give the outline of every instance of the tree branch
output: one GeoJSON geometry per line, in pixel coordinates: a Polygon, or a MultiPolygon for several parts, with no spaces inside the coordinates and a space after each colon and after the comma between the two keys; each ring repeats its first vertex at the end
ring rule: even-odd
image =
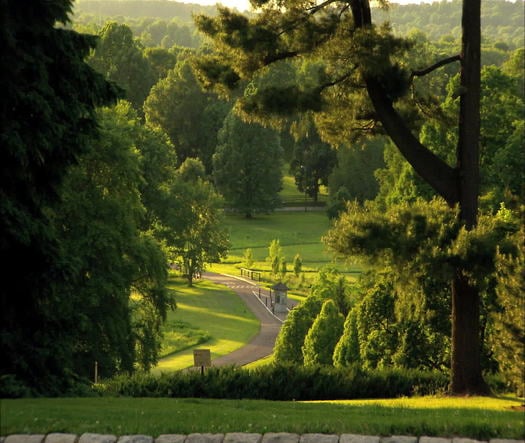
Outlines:
{"type": "MultiPolygon", "coordinates": [[[[378,117],[383,127],[401,153],[414,169],[416,173],[441,195],[451,207],[459,201],[459,193],[457,187],[457,170],[449,165],[430,150],[419,142],[398,112],[394,108],[392,103],[378,79],[371,76],[364,76],[368,93],[378,117]]],[[[356,28],[361,29],[371,28],[372,24],[369,0],[353,0],[350,4],[356,28]]]]}
{"type": "Polygon", "coordinates": [[[306,9],[309,13],[311,15],[315,14],[316,13],[320,10],[339,0],[326,0],[320,4],[306,9]]]}
{"type": "Polygon", "coordinates": [[[298,51],[290,51],[286,52],[270,55],[264,58],[262,63],[266,66],[278,61],[295,57],[300,54],[299,53],[298,51]]]}
{"type": "Polygon", "coordinates": [[[349,72],[343,75],[342,75],[334,80],[322,84],[318,86],[318,90],[322,91],[327,88],[330,87],[334,86],[342,82],[348,78],[352,76],[353,72],[349,72]]]}
{"type": "Polygon", "coordinates": [[[461,60],[461,56],[458,54],[439,61],[436,63],[424,69],[413,71],[410,76],[410,82],[412,82],[413,78],[422,76],[426,75],[435,70],[447,64],[453,63],[453,62],[461,60]]]}

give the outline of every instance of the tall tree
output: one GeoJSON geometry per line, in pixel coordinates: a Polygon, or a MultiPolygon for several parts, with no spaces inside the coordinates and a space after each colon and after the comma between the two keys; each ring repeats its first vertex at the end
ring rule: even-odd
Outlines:
{"type": "Polygon", "coordinates": [[[304,301],[290,312],[276,339],[275,348],[275,360],[280,363],[285,362],[290,362],[300,364],[304,362],[302,351],[302,345],[308,332],[320,311],[324,301],[322,298],[311,295],[304,301]]]}
{"type": "Polygon", "coordinates": [[[140,230],[140,223],[145,211],[139,189],[143,181],[141,159],[135,146],[140,128],[137,116],[129,102],[120,102],[116,107],[99,109],[100,136],[94,143],[94,149],[80,157],[78,166],[71,168],[65,179],[62,191],[62,202],[56,211],[54,219],[64,259],[70,264],[72,275],[64,291],[72,308],[71,316],[77,325],[69,333],[74,345],[73,355],[75,373],[88,377],[96,360],[99,365],[99,374],[106,377],[120,371],[132,371],[136,363],[146,370],[156,363],[160,345],[160,327],[171,302],[165,287],[167,279],[167,259],[158,242],[149,234],[140,230]]]}
{"type": "Polygon", "coordinates": [[[124,89],[126,98],[131,102],[137,111],[142,112],[142,106],[149,92],[155,81],[154,74],[140,44],[133,38],[132,31],[128,26],[114,22],[108,22],[100,33],[100,37],[95,50],[87,60],[93,68],[104,75],[109,80],[114,82],[124,89]]]}
{"type": "Polygon", "coordinates": [[[26,4],[9,0],[0,3],[0,61],[3,67],[0,76],[3,91],[0,103],[0,247],[0,255],[6,259],[1,271],[2,285],[0,290],[1,316],[0,345],[1,349],[0,374],[17,378],[19,382],[42,392],[61,392],[72,380],[71,373],[72,367],[70,342],[64,333],[70,326],[68,307],[60,307],[65,301],[60,287],[69,277],[68,266],[61,260],[59,246],[49,215],[49,208],[56,204],[59,187],[69,167],[76,163],[78,156],[90,148],[88,141],[96,132],[95,106],[111,102],[115,97],[115,89],[83,61],[95,44],[95,37],[77,34],[56,24],[67,24],[73,1],[34,2],[29,9],[26,4]]]}
{"type": "Polygon", "coordinates": [[[224,118],[229,110],[229,105],[219,101],[215,95],[211,93],[203,92],[193,72],[189,59],[183,59],[162,79],[153,87],[144,105],[144,110],[147,122],[153,126],[158,126],[167,134],[176,148],[180,164],[188,158],[199,158],[205,166],[208,173],[212,172],[212,156],[217,145],[217,134],[221,127],[224,118]]]}
{"type": "MultiPolygon", "coordinates": [[[[253,6],[261,8],[261,13],[250,19],[221,8],[216,18],[198,16],[197,26],[216,41],[224,55],[215,58],[213,79],[226,79],[230,86],[243,77],[249,77],[269,64],[298,56],[322,57],[327,66],[320,71],[316,82],[284,87],[277,85],[245,95],[243,99],[247,108],[255,112],[260,109],[252,103],[262,103],[266,112],[289,114],[291,110],[311,110],[319,112],[318,124],[326,138],[338,143],[357,129],[373,128],[378,122],[414,170],[451,206],[459,206],[459,218],[467,230],[474,228],[477,221],[479,185],[480,87],[480,0],[463,0],[461,52],[420,71],[405,69],[397,60],[410,46],[407,42],[392,35],[386,26],[373,26],[369,0],[313,3],[288,0],[253,0],[253,6]],[[412,131],[413,114],[398,100],[406,95],[410,82],[449,63],[460,62],[461,80],[456,94],[460,101],[455,166],[450,165],[421,143],[412,131]],[[366,91],[369,101],[359,92],[366,91]]],[[[478,289],[469,282],[467,269],[458,267],[452,282],[452,348],[451,391],[455,393],[486,393],[488,389],[481,372],[480,353],[480,301],[478,289]]],[[[208,61],[201,64],[204,71],[212,65],[208,61]]]]}
{"type": "Polygon", "coordinates": [[[170,229],[170,235],[167,239],[168,245],[172,251],[174,258],[179,261],[190,287],[196,275],[203,271],[208,263],[217,262],[224,257],[229,247],[229,240],[227,232],[223,225],[222,216],[222,200],[214,189],[212,184],[206,180],[204,166],[200,160],[188,158],[177,170],[177,179],[170,190],[169,205],[166,216],[163,221],[170,229]]]}
{"type": "Polygon", "coordinates": [[[256,123],[245,123],[232,112],[227,117],[219,134],[219,144],[213,158],[213,176],[217,187],[232,208],[250,218],[255,213],[266,212],[275,209],[279,202],[278,194],[282,187],[282,151],[278,134],[271,129],[263,127],[256,123]]]}
{"type": "Polygon", "coordinates": [[[317,202],[319,193],[320,185],[328,185],[328,178],[336,163],[336,152],[330,145],[321,141],[314,127],[312,129],[314,133],[300,138],[295,144],[294,157],[290,165],[290,170],[293,174],[297,188],[300,192],[303,192],[317,202]]]}

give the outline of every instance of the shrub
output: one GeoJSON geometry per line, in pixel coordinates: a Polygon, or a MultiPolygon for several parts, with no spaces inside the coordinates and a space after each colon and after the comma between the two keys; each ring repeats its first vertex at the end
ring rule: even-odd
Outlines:
{"type": "Polygon", "coordinates": [[[286,401],[297,400],[323,400],[369,398],[391,398],[414,395],[429,395],[444,392],[449,381],[446,373],[411,370],[392,369],[377,371],[365,370],[355,366],[342,368],[336,368],[329,366],[301,366],[290,364],[275,364],[260,367],[249,370],[236,367],[225,367],[211,368],[201,375],[200,371],[183,371],[157,376],[146,374],[137,374],[129,376],[120,376],[107,381],[96,389],[107,395],[118,395],[136,397],[190,397],[236,399],[244,399],[248,398],[286,401]]]}

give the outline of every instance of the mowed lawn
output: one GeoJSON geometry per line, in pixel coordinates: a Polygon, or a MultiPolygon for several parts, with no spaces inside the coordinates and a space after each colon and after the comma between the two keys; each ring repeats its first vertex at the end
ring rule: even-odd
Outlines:
{"type": "MultiPolygon", "coordinates": [[[[332,255],[326,248],[322,241],[322,237],[326,234],[330,226],[330,222],[324,210],[316,210],[310,209],[306,211],[279,211],[266,215],[258,214],[251,219],[236,215],[229,215],[225,217],[227,227],[230,233],[231,249],[229,254],[230,259],[234,257],[241,261],[246,249],[252,249],[253,257],[256,262],[264,262],[268,254],[268,248],[272,240],[279,239],[282,250],[291,270],[294,256],[299,253],[303,263],[303,267],[312,270],[334,263],[332,255]]],[[[347,270],[351,269],[339,263],[338,267],[347,270]]],[[[261,266],[261,263],[257,263],[254,267],[261,266]]]]}
{"type": "Polygon", "coordinates": [[[379,435],[420,435],[450,437],[463,437],[485,440],[493,438],[524,439],[524,413],[511,409],[521,405],[518,399],[481,397],[430,397],[387,400],[361,400],[338,402],[283,402],[252,400],[173,399],[166,398],[68,398],[1,400],[1,434],[63,432],[81,434],[85,432],[122,435],[135,434],[144,434],[156,437],[161,434],[172,434],[246,432],[266,433],[271,432],[320,433],[379,435]]]}
{"type": "Polygon", "coordinates": [[[160,361],[154,372],[169,371],[183,369],[193,365],[193,349],[197,346],[211,349],[212,359],[229,353],[241,347],[251,340],[259,332],[259,323],[253,313],[249,310],[241,299],[231,290],[204,280],[195,281],[194,285],[191,289],[181,280],[172,280],[169,287],[176,292],[177,309],[169,313],[165,328],[166,338],[163,347],[165,353],[173,353],[160,361]],[[181,347],[187,349],[177,352],[181,347]]]}

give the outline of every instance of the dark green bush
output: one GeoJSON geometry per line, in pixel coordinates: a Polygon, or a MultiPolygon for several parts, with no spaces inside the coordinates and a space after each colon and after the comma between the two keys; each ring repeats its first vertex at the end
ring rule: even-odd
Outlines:
{"type": "Polygon", "coordinates": [[[109,395],[118,395],[136,397],[190,397],[239,399],[246,398],[276,400],[319,400],[365,398],[393,398],[402,396],[435,394],[445,391],[448,383],[447,373],[395,369],[368,371],[356,367],[338,368],[319,366],[306,367],[291,365],[270,365],[250,370],[234,367],[209,368],[202,376],[200,371],[184,371],[156,376],[148,374],[138,374],[114,378],[97,387],[99,391],[109,395]]]}

